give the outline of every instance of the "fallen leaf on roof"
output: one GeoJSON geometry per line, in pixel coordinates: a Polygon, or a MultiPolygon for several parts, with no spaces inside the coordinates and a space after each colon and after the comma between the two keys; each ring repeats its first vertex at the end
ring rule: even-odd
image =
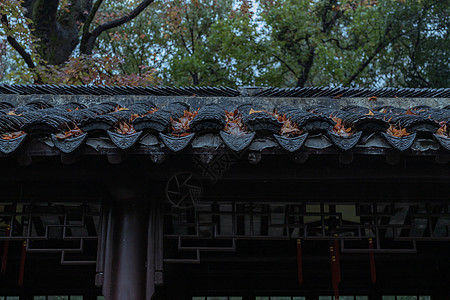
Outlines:
{"type": "Polygon", "coordinates": [[[130,135],[136,133],[136,131],[133,126],[133,125],[125,121],[120,121],[116,124],[115,129],[115,131],[121,134],[125,134],[130,135]]]}
{"type": "Polygon", "coordinates": [[[56,138],[62,140],[66,139],[70,137],[77,137],[82,135],[85,133],[75,124],[73,124],[71,129],[70,127],[69,130],[62,133],[55,134],[56,138]]]}
{"type": "Polygon", "coordinates": [[[224,132],[235,135],[242,135],[246,134],[246,129],[242,121],[242,118],[240,114],[237,110],[230,112],[225,110],[226,124],[224,128],[224,132]]]}
{"type": "Polygon", "coordinates": [[[2,134],[1,137],[3,140],[12,140],[21,136],[26,133],[22,131],[16,131],[18,132],[13,132],[2,134]]]}
{"type": "Polygon", "coordinates": [[[185,136],[191,134],[189,125],[193,118],[198,115],[198,110],[196,111],[191,111],[185,110],[182,116],[179,118],[175,120],[171,118],[170,118],[172,126],[172,131],[173,129],[172,135],[179,136],[185,136]]]}
{"type": "Polygon", "coordinates": [[[253,110],[253,108],[251,108],[249,112],[249,114],[257,113],[261,112],[265,112],[262,110],[253,110]]]}
{"type": "Polygon", "coordinates": [[[436,134],[440,136],[448,138],[449,136],[447,127],[447,123],[445,121],[438,123],[442,126],[437,130],[436,134]]]}
{"type": "Polygon", "coordinates": [[[396,126],[395,127],[392,123],[389,128],[388,128],[386,132],[390,135],[396,137],[403,137],[408,136],[411,134],[407,132],[405,128],[401,128],[401,126],[400,125],[396,126]]]}
{"type": "Polygon", "coordinates": [[[409,108],[406,112],[406,115],[418,115],[410,109],[409,108]]]}
{"type": "Polygon", "coordinates": [[[340,118],[330,116],[335,123],[336,123],[332,130],[335,133],[343,137],[347,137],[352,135],[353,133],[353,128],[344,123],[342,119],[340,118]]]}

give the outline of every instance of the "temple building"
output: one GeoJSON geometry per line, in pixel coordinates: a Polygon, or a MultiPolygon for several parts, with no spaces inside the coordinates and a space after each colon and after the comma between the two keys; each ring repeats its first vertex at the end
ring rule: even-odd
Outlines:
{"type": "Polygon", "coordinates": [[[450,300],[450,89],[269,88],[161,87],[156,88],[34,85],[0,85],[0,300],[336,300],[450,300]]]}

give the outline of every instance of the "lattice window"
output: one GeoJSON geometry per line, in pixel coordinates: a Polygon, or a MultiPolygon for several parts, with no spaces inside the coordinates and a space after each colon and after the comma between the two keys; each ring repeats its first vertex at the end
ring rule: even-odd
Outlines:
{"type": "Polygon", "coordinates": [[[42,295],[40,296],[35,296],[34,295],[33,300],[83,300],[83,296],[79,295],[42,295]]]}
{"type": "MultiPolygon", "coordinates": [[[[368,296],[364,296],[358,295],[360,296],[354,295],[350,296],[339,296],[339,299],[342,300],[368,300],[368,296]]],[[[333,296],[319,296],[319,300],[335,300],[335,297],[333,296]]]]}
{"type": "Polygon", "coordinates": [[[412,295],[399,295],[395,296],[391,295],[392,296],[384,296],[383,295],[382,300],[431,300],[431,296],[417,295],[418,296],[412,295]]]}
{"type": "Polygon", "coordinates": [[[11,202],[9,203],[0,203],[0,241],[7,240],[25,242],[27,252],[32,253],[60,253],[61,257],[61,264],[74,265],[94,265],[96,261],[95,253],[85,253],[84,248],[95,248],[97,244],[97,239],[100,215],[100,207],[99,203],[52,202],[11,202]]]}
{"type": "Polygon", "coordinates": [[[192,300],[242,300],[242,297],[234,296],[206,296],[202,297],[192,297],[192,300]]]}
{"type": "Polygon", "coordinates": [[[295,296],[260,296],[256,297],[256,300],[305,300],[305,297],[295,296]]]}

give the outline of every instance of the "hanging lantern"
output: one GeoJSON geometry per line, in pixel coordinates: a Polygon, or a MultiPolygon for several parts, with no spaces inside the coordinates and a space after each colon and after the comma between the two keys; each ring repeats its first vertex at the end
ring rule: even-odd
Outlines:
{"type": "Polygon", "coordinates": [[[297,256],[298,272],[298,276],[299,284],[301,285],[303,284],[303,280],[302,263],[302,251],[301,240],[299,239],[297,239],[297,256]]]}
{"type": "MultiPolygon", "coordinates": [[[[369,252],[370,262],[371,278],[372,284],[375,284],[376,282],[376,270],[374,256],[374,252],[369,252]]],[[[369,238],[369,249],[373,250],[374,249],[373,244],[373,239],[371,238],[369,238]]]]}

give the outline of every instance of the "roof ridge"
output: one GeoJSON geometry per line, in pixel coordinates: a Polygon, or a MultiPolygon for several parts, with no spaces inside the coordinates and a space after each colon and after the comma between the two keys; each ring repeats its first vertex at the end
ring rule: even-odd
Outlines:
{"type": "Polygon", "coordinates": [[[367,97],[390,98],[450,98],[450,88],[392,88],[388,87],[380,88],[360,88],[338,87],[294,87],[288,88],[266,87],[241,87],[237,89],[226,87],[197,86],[175,87],[168,86],[148,87],[118,86],[65,85],[54,85],[46,84],[42,85],[12,84],[0,84],[0,94],[31,95],[37,94],[58,95],[107,95],[111,96],[118,95],[141,95],[164,96],[187,96],[210,97],[249,97],[316,98],[356,98],[367,97]]]}

